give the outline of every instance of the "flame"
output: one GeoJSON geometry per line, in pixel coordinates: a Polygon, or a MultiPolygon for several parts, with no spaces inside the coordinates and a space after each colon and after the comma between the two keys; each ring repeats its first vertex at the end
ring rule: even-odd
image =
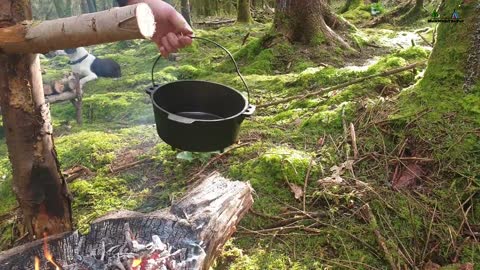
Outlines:
{"type": "Polygon", "coordinates": [[[132,263],[132,267],[134,268],[138,266],[142,263],[142,259],[138,258],[135,258],[132,263]]]}
{"type": "Polygon", "coordinates": [[[40,260],[36,255],[34,258],[34,264],[35,270],[40,270],[40,260]]]}
{"type": "Polygon", "coordinates": [[[54,265],[56,270],[61,270],[61,268],[57,265],[53,259],[53,256],[49,250],[47,243],[47,233],[44,233],[44,243],[43,247],[44,255],[47,260],[54,265]]]}

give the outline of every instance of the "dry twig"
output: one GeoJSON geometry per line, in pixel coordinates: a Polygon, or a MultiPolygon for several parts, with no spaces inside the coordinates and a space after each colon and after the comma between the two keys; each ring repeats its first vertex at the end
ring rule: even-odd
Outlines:
{"type": "Polygon", "coordinates": [[[361,210],[365,218],[369,223],[371,228],[374,232],[378,243],[382,249],[383,253],[384,251],[385,258],[388,262],[392,270],[396,270],[398,269],[391,254],[390,253],[384,239],[379,230],[377,221],[371,210],[370,206],[366,203],[365,205],[361,210]]]}
{"type": "Polygon", "coordinates": [[[197,173],[190,178],[187,182],[189,184],[193,182],[212,164],[223,157],[231,151],[251,144],[251,142],[246,142],[235,146],[228,149],[222,153],[214,157],[203,166],[200,169],[197,173]]]}

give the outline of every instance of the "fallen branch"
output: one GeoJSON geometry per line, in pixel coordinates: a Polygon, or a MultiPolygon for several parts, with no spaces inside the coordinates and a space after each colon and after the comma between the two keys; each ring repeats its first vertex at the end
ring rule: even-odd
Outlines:
{"type": "Polygon", "coordinates": [[[247,34],[243,39],[242,42],[242,46],[244,46],[247,41],[247,40],[251,33],[250,32],[248,33],[247,34]]]}
{"type": "Polygon", "coordinates": [[[218,155],[214,157],[207,163],[194,175],[186,182],[189,184],[193,182],[212,164],[223,157],[224,156],[229,152],[231,151],[250,144],[250,142],[246,142],[248,143],[243,143],[235,146],[218,155]]]}
{"type": "Polygon", "coordinates": [[[424,36],[419,33],[416,34],[427,44],[431,47],[433,47],[433,44],[428,41],[424,36]]]}
{"type": "Polygon", "coordinates": [[[213,21],[200,22],[196,23],[197,25],[206,26],[218,26],[228,24],[232,24],[236,22],[236,20],[234,19],[228,19],[230,20],[213,21]]]}
{"type": "Polygon", "coordinates": [[[138,165],[144,163],[152,161],[152,159],[151,158],[148,158],[144,159],[129,163],[115,168],[110,167],[110,172],[113,173],[117,173],[124,170],[138,165]]]}
{"type": "Polygon", "coordinates": [[[417,67],[426,62],[427,61],[419,61],[421,62],[414,63],[407,66],[394,69],[388,70],[384,72],[356,79],[352,81],[343,83],[338,85],[326,88],[323,88],[313,92],[301,95],[297,95],[293,96],[273,102],[259,105],[258,104],[257,108],[263,108],[285,103],[294,100],[299,99],[303,99],[319,95],[320,94],[325,94],[331,92],[335,90],[341,89],[351,85],[355,84],[377,77],[384,77],[388,76],[408,70],[413,69],[417,67]]]}
{"type": "Polygon", "coordinates": [[[62,174],[66,176],[66,182],[69,183],[70,183],[79,178],[79,177],[93,175],[93,172],[89,169],[86,167],[80,165],[69,169],[63,172],[62,174]]]}
{"type": "Polygon", "coordinates": [[[380,246],[381,247],[384,254],[385,258],[388,262],[392,270],[396,270],[398,269],[391,254],[390,253],[386,244],[385,240],[381,234],[378,227],[378,224],[375,217],[372,212],[371,209],[368,204],[364,204],[366,205],[361,209],[361,211],[364,216],[364,217],[369,224],[371,229],[373,230],[377,240],[377,242],[380,246]]]}
{"type": "Polygon", "coordinates": [[[353,123],[350,123],[350,133],[352,141],[352,145],[354,153],[354,159],[357,160],[359,156],[358,148],[357,146],[356,133],[355,128],[353,123]]]}
{"type": "Polygon", "coordinates": [[[54,95],[46,96],[45,98],[45,102],[48,103],[54,103],[64,101],[68,101],[76,98],[77,97],[77,93],[73,92],[62,92],[64,93],[54,95]]]}

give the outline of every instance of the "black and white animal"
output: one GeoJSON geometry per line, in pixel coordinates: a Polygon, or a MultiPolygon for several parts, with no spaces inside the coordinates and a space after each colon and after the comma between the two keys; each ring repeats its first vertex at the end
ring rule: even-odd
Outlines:
{"type": "Polygon", "coordinates": [[[100,59],[89,53],[87,51],[83,46],[78,48],[68,49],[56,51],[55,55],[67,55],[71,61],[69,63],[71,67],[73,72],[80,75],[80,85],[82,86],[86,83],[93,80],[97,79],[99,77],[117,78],[121,77],[121,69],[119,64],[113,60],[109,59],[100,59]]]}

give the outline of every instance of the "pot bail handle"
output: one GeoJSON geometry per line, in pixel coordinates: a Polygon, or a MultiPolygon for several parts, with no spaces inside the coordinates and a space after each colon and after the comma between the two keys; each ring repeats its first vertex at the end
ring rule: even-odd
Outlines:
{"type": "MultiPolygon", "coordinates": [[[[244,78],[240,72],[238,65],[230,51],[223,46],[216,42],[212,40],[206,38],[193,36],[189,38],[201,40],[212,43],[218,47],[225,51],[232,61],[235,67],[236,71],[236,72],[240,78],[247,92],[248,103],[250,104],[250,90],[244,78]]],[[[154,79],[154,71],[155,67],[159,60],[162,56],[160,54],[156,59],[153,66],[152,65],[151,75],[152,83],[153,87],[157,87],[156,86],[154,79]]]]}

